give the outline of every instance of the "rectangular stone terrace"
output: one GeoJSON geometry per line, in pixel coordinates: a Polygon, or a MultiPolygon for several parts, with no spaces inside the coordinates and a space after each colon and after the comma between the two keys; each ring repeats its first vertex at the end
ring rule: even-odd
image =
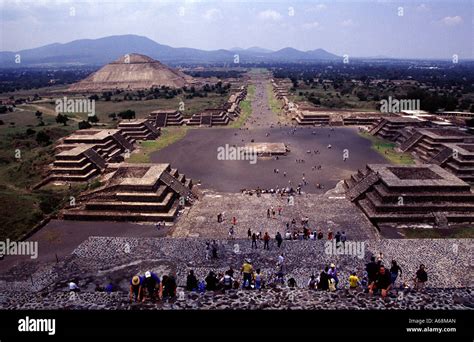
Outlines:
{"type": "Polygon", "coordinates": [[[365,170],[360,170],[345,182],[347,190],[346,195],[350,200],[356,203],[374,224],[391,223],[395,225],[410,223],[428,224],[444,228],[453,223],[474,223],[474,195],[470,189],[470,185],[439,166],[431,164],[413,165],[368,164],[365,170]]]}
{"type": "Polygon", "coordinates": [[[246,153],[254,153],[256,152],[258,156],[263,156],[284,155],[288,153],[288,149],[284,143],[247,143],[244,147],[246,153]]]}
{"type": "Polygon", "coordinates": [[[108,172],[101,178],[104,185],[97,189],[85,193],[79,197],[76,205],[69,207],[61,213],[64,219],[80,220],[131,221],[153,222],[160,221],[174,221],[181,207],[192,201],[192,181],[188,179],[176,169],[172,169],[169,164],[139,164],[122,163],[109,165],[108,172]]]}

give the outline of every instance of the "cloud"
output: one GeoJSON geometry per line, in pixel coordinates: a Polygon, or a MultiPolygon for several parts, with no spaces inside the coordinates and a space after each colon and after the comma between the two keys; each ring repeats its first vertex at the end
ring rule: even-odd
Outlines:
{"type": "Polygon", "coordinates": [[[302,28],[305,29],[309,30],[312,29],[319,28],[320,26],[320,24],[318,22],[314,21],[315,22],[306,23],[302,25],[302,28]]]}
{"type": "Polygon", "coordinates": [[[422,3],[423,4],[418,5],[416,8],[417,11],[424,12],[429,11],[430,9],[427,5],[422,3]]]}
{"type": "Polygon", "coordinates": [[[352,19],[348,19],[343,21],[340,23],[341,26],[346,27],[350,27],[355,26],[355,24],[352,19]]]}
{"type": "Polygon", "coordinates": [[[462,23],[463,21],[463,20],[461,16],[451,16],[453,17],[448,16],[441,19],[441,22],[447,26],[455,26],[462,23]]]}
{"type": "Polygon", "coordinates": [[[218,9],[214,8],[210,8],[212,9],[209,9],[204,13],[203,18],[209,21],[211,21],[222,18],[222,12],[218,9]]]}
{"type": "Polygon", "coordinates": [[[281,19],[282,17],[282,16],[279,12],[272,10],[267,10],[260,12],[258,15],[259,18],[263,20],[270,20],[277,21],[281,19]]]}

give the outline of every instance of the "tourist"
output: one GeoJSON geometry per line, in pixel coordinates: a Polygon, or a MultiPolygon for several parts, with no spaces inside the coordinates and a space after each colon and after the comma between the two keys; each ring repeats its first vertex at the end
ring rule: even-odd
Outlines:
{"type": "Polygon", "coordinates": [[[349,277],[349,288],[353,290],[358,289],[356,288],[360,285],[360,281],[356,274],[356,272],[352,272],[350,276],[349,277]]]}
{"type": "Polygon", "coordinates": [[[234,280],[232,276],[226,273],[221,279],[220,282],[223,287],[224,291],[232,289],[234,280]]]}
{"type": "Polygon", "coordinates": [[[262,289],[263,285],[263,280],[260,269],[257,269],[255,274],[254,275],[254,279],[255,289],[259,290],[262,289]]]}
{"type": "Polygon", "coordinates": [[[230,277],[234,278],[234,271],[231,265],[229,268],[225,273],[225,274],[230,276],[230,277]]]}
{"type": "Polygon", "coordinates": [[[186,290],[189,291],[197,291],[198,289],[198,280],[195,275],[193,270],[190,270],[188,275],[187,277],[186,286],[186,290]]]}
{"type": "Polygon", "coordinates": [[[391,265],[390,271],[392,284],[393,285],[395,284],[397,277],[402,275],[402,270],[395,260],[392,260],[391,265]]]}
{"type": "Polygon", "coordinates": [[[249,239],[252,237],[252,233],[250,227],[247,232],[247,235],[249,239]]]}
{"type": "Polygon", "coordinates": [[[162,298],[168,298],[172,299],[176,296],[176,292],[177,286],[175,278],[172,274],[167,275],[169,276],[163,276],[161,292],[162,292],[162,298]]]}
{"type": "Polygon", "coordinates": [[[282,252],[278,258],[277,264],[278,263],[279,265],[283,265],[284,263],[284,256],[282,252]]]}
{"type": "Polygon", "coordinates": [[[320,227],[318,230],[317,237],[318,241],[319,240],[323,239],[324,235],[320,227]]]}
{"type": "Polygon", "coordinates": [[[233,238],[234,234],[234,226],[231,226],[229,229],[229,237],[232,241],[234,237],[233,238]]]}
{"type": "Polygon", "coordinates": [[[72,292],[80,292],[80,290],[76,283],[72,282],[71,281],[68,285],[69,291],[72,292]]]}
{"type": "Polygon", "coordinates": [[[268,233],[269,232],[265,232],[263,239],[264,241],[264,249],[270,250],[269,249],[269,245],[270,237],[268,233]]]}
{"type": "Polygon", "coordinates": [[[329,289],[329,278],[330,280],[328,273],[329,268],[326,266],[324,270],[320,273],[319,280],[317,287],[317,288],[321,290],[326,291],[329,289]]]}
{"type": "Polygon", "coordinates": [[[307,285],[310,290],[315,290],[316,288],[317,282],[315,276],[313,275],[315,274],[311,275],[307,285]]]}
{"type": "Polygon", "coordinates": [[[217,259],[218,257],[217,253],[218,249],[217,243],[214,239],[211,247],[212,253],[212,257],[213,259],[217,259]]]}
{"type": "Polygon", "coordinates": [[[340,240],[344,245],[347,240],[347,237],[345,231],[342,231],[341,235],[340,240]]]}
{"type": "Polygon", "coordinates": [[[292,288],[296,288],[297,286],[296,280],[293,277],[289,279],[288,282],[288,287],[292,288]]]}
{"type": "Polygon", "coordinates": [[[283,239],[280,233],[278,231],[275,237],[275,240],[276,238],[278,248],[280,248],[283,241],[283,239]]]}
{"type": "Polygon", "coordinates": [[[390,290],[392,286],[391,283],[391,277],[390,273],[386,271],[385,267],[382,265],[379,269],[374,281],[370,284],[369,285],[369,294],[373,295],[376,292],[380,290],[382,298],[385,298],[390,290]]]}
{"type": "Polygon", "coordinates": [[[267,218],[270,218],[271,217],[271,213],[269,207],[267,210],[267,218]]]}
{"type": "Polygon", "coordinates": [[[329,271],[328,269],[328,274],[331,279],[334,279],[336,288],[338,284],[338,272],[334,263],[333,262],[330,266],[329,271]]]}
{"type": "Polygon", "coordinates": [[[211,253],[212,255],[211,249],[210,242],[207,241],[206,244],[206,252],[205,256],[206,260],[209,260],[211,257],[211,253]]]}
{"type": "Polygon", "coordinates": [[[222,222],[222,213],[218,213],[217,218],[217,222],[220,223],[222,222]]]}
{"type": "Polygon", "coordinates": [[[252,235],[252,240],[251,247],[253,250],[254,246],[257,250],[257,236],[254,232],[252,235]]]}
{"type": "Polygon", "coordinates": [[[415,280],[415,289],[419,290],[423,290],[428,279],[428,276],[426,271],[425,270],[425,265],[423,264],[422,263],[416,273],[415,280]]]}
{"type": "Polygon", "coordinates": [[[330,242],[333,238],[333,233],[331,229],[329,227],[328,232],[328,239],[330,242]]]}
{"type": "MultiPolygon", "coordinates": [[[[156,297],[156,293],[160,285],[160,279],[155,273],[148,271],[146,273],[145,271],[144,288],[146,289],[146,293],[148,298],[152,301],[154,301],[156,297]]],[[[146,297],[146,296],[143,296],[143,301],[145,301],[146,297]]]]}
{"type": "Polygon", "coordinates": [[[366,263],[366,270],[368,279],[368,283],[369,285],[373,282],[374,282],[377,275],[378,267],[377,263],[375,261],[375,256],[373,256],[372,255],[371,260],[367,265],[366,263]]]}
{"type": "Polygon", "coordinates": [[[334,238],[336,242],[336,246],[339,246],[339,244],[341,240],[341,235],[339,231],[337,231],[334,237],[334,238]]]}
{"type": "Polygon", "coordinates": [[[237,222],[236,219],[235,215],[233,218],[232,216],[232,225],[234,225],[235,226],[237,222]]]}
{"type": "Polygon", "coordinates": [[[246,289],[250,288],[250,287],[252,280],[253,270],[253,266],[251,265],[251,261],[250,259],[246,259],[242,267],[241,271],[243,275],[243,288],[247,288],[246,289]]]}
{"type": "Polygon", "coordinates": [[[217,288],[218,279],[213,271],[210,271],[205,279],[206,285],[206,290],[209,291],[215,291],[217,288]]]}
{"type": "Polygon", "coordinates": [[[141,301],[142,294],[142,290],[143,278],[137,275],[133,276],[130,282],[130,291],[129,298],[132,303],[133,299],[137,302],[141,301]]]}
{"type": "Polygon", "coordinates": [[[278,207],[278,215],[281,216],[282,208],[283,207],[278,207]]]}

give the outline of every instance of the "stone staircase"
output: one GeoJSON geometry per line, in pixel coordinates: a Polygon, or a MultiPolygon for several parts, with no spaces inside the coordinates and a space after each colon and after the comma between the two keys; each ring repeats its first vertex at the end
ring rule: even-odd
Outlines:
{"type": "Polygon", "coordinates": [[[442,149],[440,149],[442,150],[428,161],[428,164],[434,164],[442,166],[445,162],[446,162],[453,156],[453,152],[451,149],[451,148],[446,147],[442,149]]]}
{"type": "Polygon", "coordinates": [[[347,198],[351,201],[355,201],[362,195],[371,187],[380,180],[379,175],[373,172],[369,172],[363,177],[355,184],[346,191],[346,198],[347,198]]]}
{"type": "Polygon", "coordinates": [[[386,122],[386,120],[382,118],[375,126],[373,126],[369,132],[372,135],[376,135],[384,126],[386,122]]]}
{"type": "Polygon", "coordinates": [[[421,133],[417,132],[416,131],[413,135],[403,142],[400,146],[400,150],[404,152],[405,152],[416,144],[423,136],[421,133]]]}

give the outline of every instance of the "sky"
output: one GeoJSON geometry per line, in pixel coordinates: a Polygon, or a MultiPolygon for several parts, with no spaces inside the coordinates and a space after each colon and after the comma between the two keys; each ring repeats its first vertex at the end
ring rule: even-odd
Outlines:
{"type": "Polygon", "coordinates": [[[391,1],[387,0],[279,1],[251,0],[215,1],[190,1],[117,0],[113,1],[91,0],[69,0],[0,0],[0,51],[17,51],[58,42],[63,43],[79,39],[93,39],[112,35],[133,34],[145,36],[159,43],[177,47],[188,47],[209,50],[257,46],[274,50],[291,47],[301,50],[310,50],[322,48],[332,53],[356,57],[383,56],[398,58],[451,58],[454,54],[461,58],[474,58],[473,0],[459,0],[391,1]]]}

